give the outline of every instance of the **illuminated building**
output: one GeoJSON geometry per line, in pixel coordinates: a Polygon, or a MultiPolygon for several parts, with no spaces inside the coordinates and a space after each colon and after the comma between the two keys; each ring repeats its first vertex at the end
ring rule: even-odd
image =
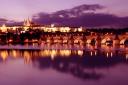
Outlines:
{"type": "Polygon", "coordinates": [[[0,27],[1,32],[7,32],[7,28],[5,24],[3,24],[2,27],[0,27]]]}

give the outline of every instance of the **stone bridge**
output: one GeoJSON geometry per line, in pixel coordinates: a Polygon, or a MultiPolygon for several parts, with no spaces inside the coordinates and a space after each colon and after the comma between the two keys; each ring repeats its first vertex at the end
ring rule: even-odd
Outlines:
{"type": "Polygon", "coordinates": [[[106,44],[110,43],[124,45],[127,41],[128,43],[128,33],[123,34],[119,35],[116,35],[112,33],[105,33],[107,34],[102,35],[104,34],[99,34],[98,36],[98,34],[86,36],[86,40],[87,38],[86,43],[89,44],[93,44],[91,43],[97,44],[98,43],[102,44],[106,44]]]}

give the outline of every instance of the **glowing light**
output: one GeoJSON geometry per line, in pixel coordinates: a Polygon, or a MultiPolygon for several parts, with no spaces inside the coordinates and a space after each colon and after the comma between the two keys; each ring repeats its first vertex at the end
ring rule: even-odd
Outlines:
{"type": "Polygon", "coordinates": [[[52,29],[55,25],[53,24],[51,24],[52,29]]]}
{"type": "Polygon", "coordinates": [[[105,39],[108,41],[111,41],[111,39],[109,38],[105,39]]]}
{"type": "Polygon", "coordinates": [[[95,57],[97,55],[97,51],[95,51],[95,57]]]}
{"type": "Polygon", "coordinates": [[[4,62],[6,60],[8,56],[8,52],[7,51],[3,51],[1,52],[0,53],[1,57],[3,60],[4,62]]]}
{"type": "Polygon", "coordinates": [[[26,31],[30,28],[28,27],[23,27],[25,32],[26,31]]]}
{"type": "Polygon", "coordinates": [[[74,43],[78,43],[80,41],[78,40],[74,40],[74,43]]]}
{"type": "Polygon", "coordinates": [[[125,45],[124,44],[126,40],[127,39],[122,39],[120,42],[121,45],[125,45]]]}
{"type": "Polygon", "coordinates": [[[62,32],[69,32],[70,30],[70,28],[68,27],[61,27],[59,31],[62,32]]]}
{"type": "Polygon", "coordinates": [[[17,58],[17,52],[18,51],[14,50],[12,52],[13,57],[16,58],[17,58]]]}
{"type": "Polygon", "coordinates": [[[126,54],[126,59],[128,59],[128,54],[126,54]]]}
{"type": "Polygon", "coordinates": [[[104,38],[101,42],[101,44],[105,44],[107,40],[105,39],[104,38]]]}
{"type": "Polygon", "coordinates": [[[106,56],[109,57],[109,53],[107,52],[106,56]]]}
{"type": "Polygon", "coordinates": [[[78,28],[78,31],[81,32],[84,30],[82,28],[78,28]]]}
{"type": "Polygon", "coordinates": [[[111,56],[112,58],[113,54],[111,51],[111,56]]]}
{"type": "Polygon", "coordinates": [[[13,30],[16,30],[17,28],[18,27],[13,27],[13,30]]]}
{"type": "Polygon", "coordinates": [[[69,50],[60,50],[60,55],[63,56],[70,56],[71,55],[71,51],[69,50]]]}
{"type": "Polygon", "coordinates": [[[5,24],[3,24],[0,30],[3,32],[7,32],[7,28],[5,24]]]}
{"type": "Polygon", "coordinates": [[[24,53],[24,57],[25,63],[29,63],[31,59],[31,56],[30,52],[26,51],[24,53]]]}
{"type": "Polygon", "coordinates": [[[85,42],[88,44],[92,43],[91,42],[91,40],[89,39],[85,42]]]}
{"type": "Polygon", "coordinates": [[[53,61],[56,55],[57,55],[57,51],[56,50],[52,50],[50,54],[51,54],[51,58],[53,61]]]}
{"type": "Polygon", "coordinates": [[[45,50],[41,51],[41,56],[50,56],[51,55],[50,52],[51,54],[50,50],[45,50]]]}
{"type": "Polygon", "coordinates": [[[92,55],[90,56],[93,56],[93,52],[89,53],[92,55]]]}
{"type": "Polygon", "coordinates": [[[8,42],[13,42],[12,38],[11,40],[10,38],[8,42]]]}
{"type": "Polygon", "coordinates": [[[83,51],[82,50],[78,50],[78,55],[82,56],[83,55],[83,51]]]}
{"type": "Polygon", "coordinates": [[[68,41],[67,40],[63,40],[63,43],[67,43],[68,41]]]}
{"type": "Polygon", "coordinates": [[[40,55],[42,56],[46,56],[47,57],[51,56],[51,59],[54,60],[54,58],[58,55],[58,51],[56,50],[44,50],[42,51],[41,51],[40,55]]]}
{"type": "MultiPolygon", "coordinates": [[[[38,42],[38,40],[36,39],[32,39],[32,42],[38,42]]],[[[34,43],[34,45],[35,45],[35,44],[34,43]]]]}

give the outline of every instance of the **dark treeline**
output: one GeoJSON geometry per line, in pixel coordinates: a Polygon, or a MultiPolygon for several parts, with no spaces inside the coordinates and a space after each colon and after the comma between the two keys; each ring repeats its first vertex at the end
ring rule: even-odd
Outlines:
{"type": "Polygon", "coordinates": [[[98,29],[87,29],[90,31],[100,33],[108,33],[121,34],[127,32],[128,32],[128,28],[117,29],[109,28],[100,28],[98,29]]]}

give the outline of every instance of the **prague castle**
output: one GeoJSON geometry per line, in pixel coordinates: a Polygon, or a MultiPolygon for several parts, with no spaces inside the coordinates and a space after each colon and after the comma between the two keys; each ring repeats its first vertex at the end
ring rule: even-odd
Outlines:
{"type": "Polygon", "coordinates": [[[71,30],[75,31],[73,32],[78,31],[83,31],[83,28],[82,27],[78,28],[73,28],[73,29],[69,27],[57,27],[53,24],[52,24],[48,26],[42,26],[37,24],[33,22],[32,23],[32,19],[31,21],[28,17],[28,19],[25,19],[23,23],[23,25],[19,26],[11,26],[9,27],[4,24],[0,27],[0,31],[3,32],[7,32],[7,30],[15,30],[21,28],[25,31],[27,31],[29,29],[40,29],[44,31],[45,32],[54,32],[58,31],[63,32],[69,32],[71,30]]]}

